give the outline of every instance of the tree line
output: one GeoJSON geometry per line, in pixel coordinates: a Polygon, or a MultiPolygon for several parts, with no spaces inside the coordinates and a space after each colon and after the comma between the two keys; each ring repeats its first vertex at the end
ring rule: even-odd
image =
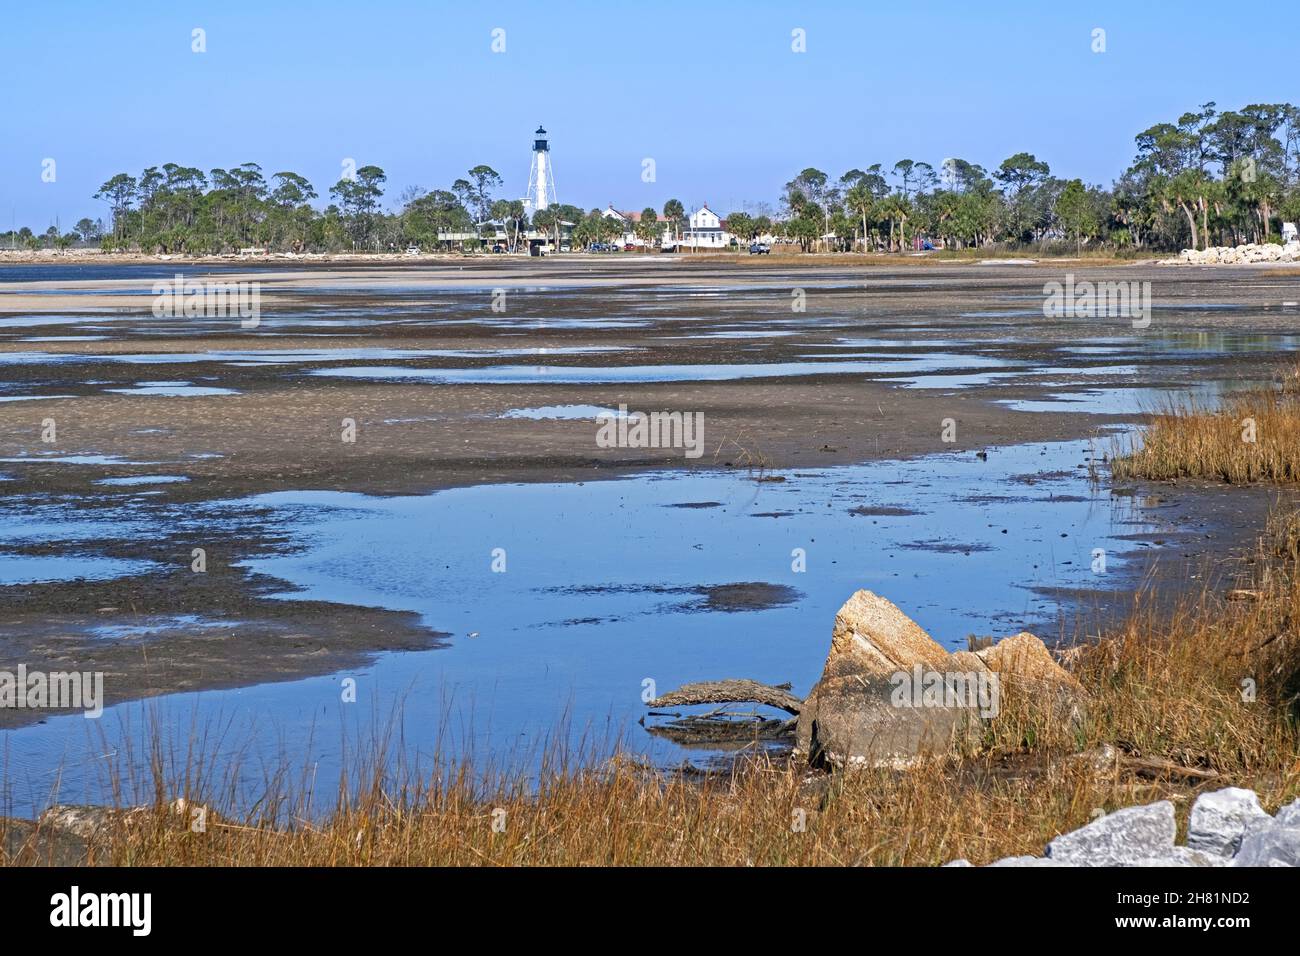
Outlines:
{"type": "MultiPolygon", "coordinates": [[[[905,158],[886,171],[879,164],[849,171],[835,181],[820,170],[810,167],[786,184],[782,200],[782,233],[805,249],[820,247],[901,250],[920,240],[941,240],[946,247],[987,246],[997,242],[1023,245],[1057,238],[1077,245],[1162,249],[1277,241],[1281,223],[1300,221],[1300,110],[1290,104],[1256,104],[1237,111],[1218,111],[1211,102],[1170,122],[1158,124],[1137,135],[1135,160],[1109,189],[1054,177],[1048,164],[1025,152],[1014,154],[991,171],[961,159],[947,159],[939,167],[905,158]]],[[[727,219],[733,233],[744,220],[733,216],[727,219]]]]}
{"type": "MultiPolygon", "coordinates": [[[[938,165],[910,159],[852,169],[835,179],[817,168],[806,168],[785,186],[777,209],[760,203],[755,212],[737,211],[725,216],[726,229],[742,243],[768,235],[811,250],[900,252],[926,242],[952,249],[1065,241],[1076,246],[1167,250],[1278,240],[1281,223],[1300,221],[1300,110],[1289,104],[1254,104],[1232,112],[1208,103],[1172,122],[1159,123],[1137,135],[1135,160],[1109,188],[1054,177],[1048,164],[1027,152],[1013,154],[992,170],[956,157],[938,165]]],[[[256,162],[206,171],[170,163],[134,175],[116,173],[94,195],[108,205],[109,225],[85,217],[67,234],[53,227],[38,235],[28,228],[0,234],[0,245],[65,248],[75,244],[100,244],[104,249],[211,255],[251,247],[293,252],[390,251],[413,245],[425,250],[501,242],[514,251],[530,228],[560,241],[563,223],[572,224],[571,242],[580,248],[620,238],[628,226],[602,213],[564,204],[528,215],[522,201],[497,198],[503,180],[491,166],[477,165],[445,189],[407,188],[388,212],[381,208],[387,174],[374,164],[351,169],[328,189],[328,204],[318,209],[316,189],[304,176],[287,170],[266,175],[256,162]]],[[[649,246],[667,234],[680,237],[688,219],[682,202],[672,198],[658,211],[648,206],[630,228],[649,246]]]]}

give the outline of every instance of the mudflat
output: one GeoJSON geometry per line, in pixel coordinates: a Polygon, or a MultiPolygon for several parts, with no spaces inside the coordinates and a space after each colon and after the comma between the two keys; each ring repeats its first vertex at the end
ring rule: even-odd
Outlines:
{"type": "MultiPolygon", "coordinates": [[[[856,463],[965,455],[977,469],[1002,447],[1087,440],[1100,463],[1116,441],[1114,430],[1167,400],[1212,401],[1223,389],[1271,377],[1295,348],[1300,279],[1281,270],[1090,265],[1083,263],[861,265],[852,259],[763,261],[625,255],[369,264],[234,266],[188,263],[123,264],[112,278],[41,277],[35,268],[0,270],[0,594],[0,668],[22,661],[106,672],[111,703],[178,690],[230,687],[330,673],[382,651],[435,648],[452,636],[411,611],[332,599],[282,600],[284,584],[252,569],[258,559],[299,548],[269,516],[275,493],[348,492],[387,497],[498,483],[577,483],[644,473],[740,472],[758,484],[856,463]],[[229,316],[154,316],[152,283],[176,274],[193,281],[258,282],[261,313],[254,329],[229,316]],[[1083,280],[1150,283],[1151,324],[1139,330],[1127,316],[1048,319],[1043,312],[1046,283],[1083,280]],[[681,448],[600,447],[598,412],[703,413],[703,454],[689,458],[681,448]]],[[[1160,572],[1191,589],[1204,587],[1208,566],[1230,574],[1275,494],[1131,484],[1108,490],[1145,508],[1163,530],[1135,535],[1134,550],[1177,539],[1160,572]]],[[[700,584],[705,608],[763,607],[770,582],[737,582],[713,593],[700,584]]],[[[707,522],[711,502],[686,500],[663,512],[663,521],[707,522]]],[[[864,524],[911,510],[902,500],[843,515],[864,524]]],[[[1137,560],[1126,571],[1135,588],[1151,568],[1137,560]]],[[[914,547],[960,548],[962,543],[919,537],[914,547]]],[[[1016,477],[1026,488],[1054,477],[1030,471],[1016,477]]],[[[7,726],[28,719],[21,711],[0,711],[7,726]]],[[[1069,595],[1080,604],[1100,603],[1090,592],[1069,595]]],[[[756,515],[782,521],[790,513],[772,509],[756,515]]]]}

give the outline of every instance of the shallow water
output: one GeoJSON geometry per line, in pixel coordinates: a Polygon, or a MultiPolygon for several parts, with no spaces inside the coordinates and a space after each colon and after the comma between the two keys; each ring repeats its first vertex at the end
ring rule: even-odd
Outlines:
{"type": "Polygon", "coordinates": [[[597,416],[606,415],[620,416],[619,410],[592,405],[574,404],[576,405],[558,405],[529,408],[514,408],[503,413],[500,417],[536,420],[595,420],[597,416]]]}
{"type": "Polygon", "coordinates": [[[937,354],[918,358],[883,357],[873,361],[813,361],[752,364],[716,364],[595,367],[587,366],[497,366],[469,369],[380,367],[359,367],[313,370],[312,375],[392,381],[409,381],[508,384],[607,384],[631,382],[720,381],[739,379],[834,374],[871,373],[905,373],[912,370],[1001,367],[1011,364],[1004,360],[980,355],[961,356],[937,354]]]}
{"type": "MultiPolygon", "coordinates": [[[[991,448],[987,462],[957,454],[792,473],[781,483],[758,483],[742,472],[664,473],[593,483],[487,485],[414,496],[383,498],[332,492],[283,492],[216,504],[213,519],[269,509],[270,523],[290,536],[292,551],[247,562],[246,569],[284,582],[282,601],[321,600],[415,612],[429,628],[451,634],[446,648],[380,656],[372,665],[341,674],[233,690],[183,694],[111,708],[99,722],[64,716],[2,735],[12,762],[38,779],[62,763],[63,800],[102,798],[93,753],[124,753],[146,707],[182,740],[197,723],[233,718],[251,737],[243,756],[315,766],[321,780],[337,780],[340,740],[402,708],[407,759],[427,761],[441,737],[443,748],[504,761],[543,743],[567,719],[574,740],[624,733],[629,747],[667,765],[692,755],[641,731],[643,681],[652,679],[660,692],[692,680],[740,675],[774,683],[790,680],[803,695],[821,672],[835,610],[862,586],[887,595],[949,648],[964,646],[966,635],[1049,628],[1062,608],[1034,587],[1108,587],[1127,580],[1124,535],[1151,529],[1133,508],[1088,484],[1086,442],[991,448]],[[765,584],[745,610],[714,598],[726,585],[765,584]],[[358,704],[340,703],[340,681],[357,679],[358,704]],[[1106,574],[1090,570],[1096,547],[1108,552],[1106,574]],[[793,600],[761,598],[793,588],[793,600]],[[796,570],[800,548],[807,570],[796,570]]],[[[64,538],[91,535],[68,508],[64,538]]],[[[60,536],[56,508],[45,515],[54,539],[60,536]]],[[[12,792],[16,804],[39,797],[12,792]]]]}

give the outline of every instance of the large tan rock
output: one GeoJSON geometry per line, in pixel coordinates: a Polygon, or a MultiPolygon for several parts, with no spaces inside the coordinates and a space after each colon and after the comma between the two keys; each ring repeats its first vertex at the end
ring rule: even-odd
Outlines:
{"type": "Polygon", "coordinates": [[[945,753],[968,733],[972,720],[964,708],[898,706],[896,675],[947,670],[950,664],[950,654],[893,603],[865,589],[852,595],[836,614],[830,650],[821,677],[801,708],[796,731],[796,749],[811,760],[841,766],[852,764],[891,765],[906,763],[927,752],[945,753]]]}
{"type": "Polygon", "coordinates": [[[832,765],[900,766],[930,754],[948,754],[953,748],[976,740],[985,720],[996,714],[1002,690],[1015,681],[1016,688],[1055,705],[1065,705],[1062,714],[1077,720],[1084,688],[1058,664],[1041,640],[1025,631],[976,652],[949,653],[895,605],[870,591],[856,591],[836,615],[829,654],[822,675],[798,713],[795,750],[814,762],[832,765]],[[970,689],[978,685],[984,692],[977,701],[970,689]]]}
{"type": "Polygon", "coordinates": [[[901,670],[908,670],[918,663],[926,666],[943,667],[949,656],[946,650],[936,642],[918,625],[890,601],[867,590],[859,590],[842,606],[835,618],[830,651],[823,672],[823,678],[855,674],[873,674],[887,676],[901,670]]]}
{"type": "Polygon", "coordinates": [[[977,713],[965,707],[922,707],[896,704],[896,686],[886,677],[874,675],[854,675],[822,679],[804,703],[796,727],[796,751],[814,764],[830,766],[905,767],[928,755],[942,756],[971,739],[979,724],[977,713]]]}
{"type": "Polygon", "coordinates": [[[1075,678],[1060,666],[1042,641],[1030,632],[1020,632],[972,654],[1005,679],[1029,682],[1047,689],[1066,689],[1079,693],[1083,693],[1083,688],[1075,678]]]}

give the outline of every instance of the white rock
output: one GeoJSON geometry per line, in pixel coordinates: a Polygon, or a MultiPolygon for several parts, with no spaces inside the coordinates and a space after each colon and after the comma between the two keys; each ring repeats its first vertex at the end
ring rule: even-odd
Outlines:
{"type": "Polygon", "coordinates": [[[1002,859],[990,864],[989,867],[1054,867],[1071,865],[1052,858],[1028,856],[1017,856],[1002,859]]]}
{"type": "Polygon", "coordinates": [[[1166,854],[1148,858],[1123,865],[1129,867],[1222,867],[1230,865],[1230,858],[1181,846],[1175,846],[1166,854]]]}
{"type": "Polygon", "coordinates": [[[1290,827],[1300,827],[1300,798],[1279,809],[1274,818],[1279,825],[1290,827]]]}
{"type": "Polygon", "coordinates": [[[1169,801],[1161,801],[1151,805],[1126,808],[1104,816],[1076,831],[1057,837],[1046,847],[1047,856],[1061,863],[1084,866],[1118,866],[1135,865],[1144,860],[1169,856],[1174,847],[1176,824],[1173,804],[1169,801]]]}
{"type": "Polygon", "coordinates": [[[1252,790],[1231,787],[1200,795],[1194,803],[1189,820],[1187,848],[1229,857],[1236,853],[1251,820],[1271,820],[1260,805],[1258,797],[1252,790]]]}
{"type": "Polygon", "coordinates": [[[1243,837],[1240,849],[1229,865],[1235,867],[1300,867],[1300,827],[1284,826],[1271,821],[1267,824],[1252,823],[1243,837]]]}

